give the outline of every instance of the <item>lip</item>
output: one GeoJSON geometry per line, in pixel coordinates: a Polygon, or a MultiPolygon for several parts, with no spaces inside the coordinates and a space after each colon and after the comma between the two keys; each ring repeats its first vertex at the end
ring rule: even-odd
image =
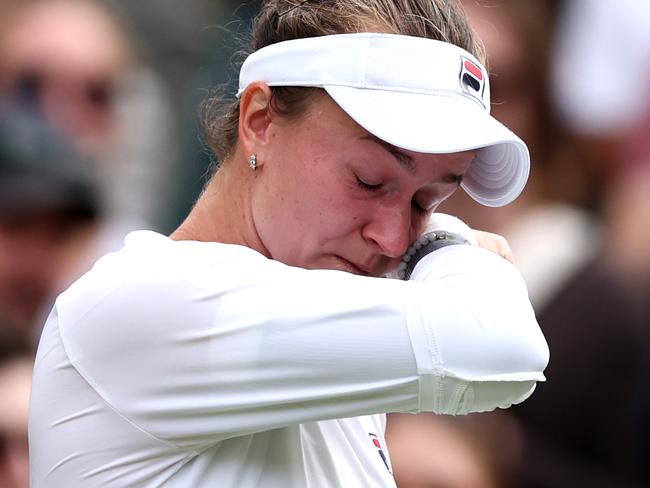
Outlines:
{"type": "Polygon", "coordinates": [[[370,276],[371,274],[369,270],[346,259],[340,256],[335,256],[343,266],[345,270],[351,273],[364,276],[370,276]]]}

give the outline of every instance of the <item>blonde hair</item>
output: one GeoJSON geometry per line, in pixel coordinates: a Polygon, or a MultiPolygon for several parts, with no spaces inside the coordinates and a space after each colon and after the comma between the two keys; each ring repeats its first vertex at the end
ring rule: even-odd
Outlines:
{"type": "MultiPolygon", "coordinates": [[[[328,35],[363,32],[379,32],[427,38],[452,43],[471,53],[480,60],[485,61],[484,49],[471,30],[464,11],[457,0],[271,0],[265,2],[254,20],[248,48],[244,54],[256,51],[266,46],[287,40],[328,35]]],[[[214,96],[204,104],[204,130],[207,142],[220,162],[226,160],[234,150],[238,141],[239,101],[235,100],[225,106],[220,98],[214,96]]],[[[274,113],[286,117],[296,117],[303,113],[313,99],[324,93],[322,89],[299,87],[274,87],[271,106],[274,113]]]]}

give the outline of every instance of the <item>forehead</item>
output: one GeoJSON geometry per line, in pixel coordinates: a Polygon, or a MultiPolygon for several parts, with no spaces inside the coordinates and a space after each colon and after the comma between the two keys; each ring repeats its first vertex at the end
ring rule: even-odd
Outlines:
{"type": "Polygon", "coordinates": [[[60,68],[63,74],[70,71],[94,74],[110,74],[121,71],[128,63],[129,53],[128,41],[125,34],[108,12],[91,3],[61,0],[57,1],[36,3],[17,10],[12,17],[4,22],[4,30],[0,35],[0,51],[3,57],[1,61],[5,68],[29,66],[53,70],[60,68]]]}

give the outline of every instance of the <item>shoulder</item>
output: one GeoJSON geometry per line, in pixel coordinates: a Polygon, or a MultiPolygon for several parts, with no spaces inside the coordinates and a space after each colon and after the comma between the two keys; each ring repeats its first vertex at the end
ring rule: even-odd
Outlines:
{"type": "Polygon", "coordinates": [[[142,340],[151,341],[150,336],[174,328],[179,324],[200,324],[213,319],[214,311],[204,297],[234,287],[239,270],[254,266],[258,267],[268,259],[245,247],[214,243],[190,242],[177,242],[155,232],[139,231],[127,235],[124,247],[99,259],[90,270],[57,298],[56,305],[59,316],[61,336],[70,348],[75,344],[87,346],[101,338],[105,340],[103,349],[110,351],[109,343],[122,344],[127,336],[132,341],[142,340]],[[214,290],[217,285],[223,289],[214,290]]]}
{"type": "Polygon", "coordinates": [[[137,231],[128,234],[122,248],[100,258],[89,271],[58,297],[57,302],[59,309],[77,309],[81,315],[104,300],[109,296],[119,294],[119,290],[131,292],[143,292],[147,289],[155,293],[169,291],[170,287],[182,289],[201,283],[201,277],[217,267],[223,266],[222,274],[235,267],[257,266],[267,259],[247,247],[224,244],[189,241],[174,241],[163,235],[149,231],[137,231]]]}

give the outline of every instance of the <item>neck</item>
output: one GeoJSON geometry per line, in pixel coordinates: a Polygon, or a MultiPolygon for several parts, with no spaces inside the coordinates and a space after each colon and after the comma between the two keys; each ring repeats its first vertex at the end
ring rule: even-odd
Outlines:
{"type": "Polygon", "coordinates": [[[188,216],[183,222],[170,236],[173,240],[192,240],[206,242],[217,242],[242,245],[253,249],[267,256],[269,255],[256,230],[252,214],[251,197],[251,187],[253,175],[246,164],[237,164],[237,160],[225,161],[223,165],[211,179],[188,216]]]}

